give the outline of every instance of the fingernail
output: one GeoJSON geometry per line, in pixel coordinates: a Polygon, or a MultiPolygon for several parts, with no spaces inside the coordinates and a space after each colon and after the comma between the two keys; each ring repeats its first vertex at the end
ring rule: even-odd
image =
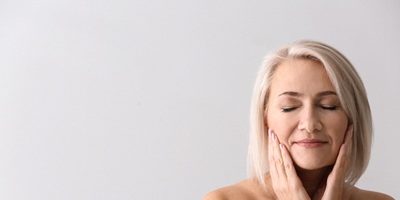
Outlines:
{"type": "Polygon", "coordinates": [[[271,138],[271,129],[268,129],[268,137],[271,138]]]}
{"type": "Polygon", "coordinates": [[[349,131],[350,138],[351,136],[352,138],[352,136],[354,132],[354,127],[352,126],[349,131]]]}
{"type": "Polygon", "coordinates": [[[279,144],[280,149],[283,150],[283,145],[281,144],[279,144]]]}
{"type": "Polygon", "coordinates": [[[275,141],[276,137],[274,133],[270,133],[272,134],[272,140],[275,141]]]}

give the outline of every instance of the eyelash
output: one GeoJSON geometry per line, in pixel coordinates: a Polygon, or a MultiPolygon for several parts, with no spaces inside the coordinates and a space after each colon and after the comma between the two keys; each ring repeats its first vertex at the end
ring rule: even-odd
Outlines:
{"type": "Polygon", "coordinates": [[[321,106],[322,109],[327,110],[336,110],[337,108],[337,106],[321,106]]]}
{"type": "Polygon", "coordinates": [[[293,111],[294,110],[298,108],[296,107],[291,107],[289,108],[282,108],[282,112],[286,113],[289,112],[293,111]]]}
{"type": "MultiPolygon", "coordinates": [[[[337,110],[337,106],[320,106],[320,108],[323,108],[321,109],[332,111],[337,110]]],[[[283,108],[280,110],[284,113],[287,113],[295,110],[299,107],[290,107],[288,108],[283,108]]]]}

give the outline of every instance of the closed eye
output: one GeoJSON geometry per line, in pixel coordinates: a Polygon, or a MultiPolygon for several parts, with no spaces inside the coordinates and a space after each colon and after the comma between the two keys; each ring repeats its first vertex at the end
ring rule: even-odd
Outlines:
{"type": "Polygon", "coordinates": [[[337,106],[320,106],[322,109],[327,110],[336,110],[337,108],[337,106]]]}
{"type": "Polygon", "coordinates": [[[282,108],[281,111],[285,113],[290,112],[298,108],[296,107],[290,107],[286,108],[282,108]]]}

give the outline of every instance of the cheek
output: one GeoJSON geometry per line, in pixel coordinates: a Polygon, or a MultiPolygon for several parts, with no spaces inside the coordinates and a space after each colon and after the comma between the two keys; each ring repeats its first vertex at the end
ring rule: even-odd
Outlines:
{"type": "Polygon", "coordinates": [[[288,146],[288,142],[290,135],[294,132],[297,127],[295,120],[291,119],[290,119],[286,116],[280,116],[276,114],[271,114],[267,116],[274,116],[276,117],[271,117],[266,121],[267,123],[268,128],[269,128],[274,131],[274,132],[277,136],[280,142],[288,146]]]}
{"type": "Polygon", "coordinates": [[[332,118],[326,123],[328,123],[326,127],[329,128],[328,132],[329,132],[334,144],[335,144],[335,148],[339,149],[344,140],[348,127],[348,120],[346,116],[346,115],[338,117],[334,118],[332,118]]]}

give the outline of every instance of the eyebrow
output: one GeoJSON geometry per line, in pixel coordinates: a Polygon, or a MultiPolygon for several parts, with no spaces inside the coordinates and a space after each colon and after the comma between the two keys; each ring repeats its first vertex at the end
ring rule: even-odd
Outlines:
{"type": "MultiPolygon", "coordinates": [[[[304,95],[302,94],[297,92],[291,91],[287,91],[285,92],[284,92],[278,95],[278,97],[286,95],[294,97],[300,97],[304,95]]],[[[320,97],[324,96],[333,95],[337,96],[337,93],[333,91],[325,91],[317,93],[317,96],[320,97]]]]}

